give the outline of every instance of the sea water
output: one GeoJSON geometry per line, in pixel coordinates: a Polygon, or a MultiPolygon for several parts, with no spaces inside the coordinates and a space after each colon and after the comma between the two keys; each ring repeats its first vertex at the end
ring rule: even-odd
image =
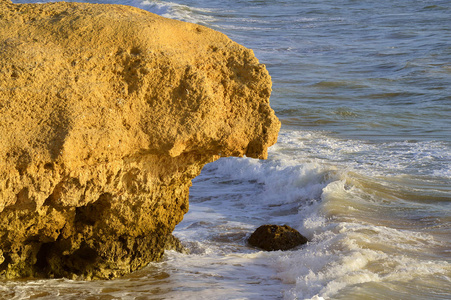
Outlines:
{"type": "Polygon", "coordinates": [[[190,210],[174,232],[189,250],[190,255],[168,251],[163,262],[151,264],[145,269],[115,280],[87,282],[63,279],[0,281],[0,299],[189,299],[451,299],[451,17],[451,1],[403,0],[390,1],[320,0],[175,0],[171,2],[154,0],[117,0],[99,2],[132,5],[167,17],[201,24],[222,32],[237,42],[253,49],[260,62],[266,64],[273,80],[271,104],[283,124],[277,144],[270,148],[268,161],[243,158],[224,158],[206,166],[190,190],[190,210]],[[286,224],[295,228],[309,239],[309,243],[290,251],[263,252],[248,246],[245,239],[261,224],[286,224]]]}

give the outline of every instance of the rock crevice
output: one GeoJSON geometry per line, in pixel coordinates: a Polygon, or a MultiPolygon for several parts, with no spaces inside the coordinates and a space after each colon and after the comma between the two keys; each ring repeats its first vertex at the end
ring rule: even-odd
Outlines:
{"type": "Polygon", "coordinates": [[[188,196],[191,179],[198,175],[205,164],[224,156],[244,156],[266,159],[268,147],[275,143],[280,124],[269,104],[271,81],[264,65],[260,64],[251,51],[235,43],[222,34],[202,26],[163,18],[145,11],[127,6],[78,3],[14,4],[8,0],[0,0],[0,141],[0,276],[8,278],[38,276],[94,279],[115,277],[136,270],[161,257],[167,239],[188,209],[188,196]]]}

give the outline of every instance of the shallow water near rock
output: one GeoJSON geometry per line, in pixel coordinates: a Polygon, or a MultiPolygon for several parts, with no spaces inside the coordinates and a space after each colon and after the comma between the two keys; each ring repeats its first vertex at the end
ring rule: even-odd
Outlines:
{"type": "Polygon", "coordinates": [[[0,281],[0,299],[50,299],[56,296],[62,299],[321,299],[449,299],[451,294],[450,237],[451,211],[451,97],[451,56],[449,22],[451,6],[447,1],[435,1],[432,5],[421,1],[294,1],[136,1],[113,2],[139,7],[169,17],[198,23],[223,32],[236,41],[253,50],[262,63],[266,64],[273,79],[271,103],[283,124],[278,143],[270,149],[269,159],[265,161],[232,158],[222,159],[206,166],[190,190],[190,210],[174,233],[190,251],[189,255],[168,251],[163,262],[150,264],[147,268],[118,280],[85,282],[63,279],[0,281]],[[311,240],[308,244],[290,251],[263,252],[248,246],[245,239],[259,226],[268,223],[287,224],[311,240]]]}

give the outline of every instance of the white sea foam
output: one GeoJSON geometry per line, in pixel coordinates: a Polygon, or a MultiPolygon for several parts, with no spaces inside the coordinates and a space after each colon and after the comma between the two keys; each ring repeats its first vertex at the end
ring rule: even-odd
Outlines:
{"type": "MultiPolygon", "coordinates": [[[[362,232],[358,234],[352,231],[348,232],[342,224],[337,223],[335,228],[329,224],[329,230],[322,228],[318,230],[326,230],[317,236],[303,251],[291,252],[276,259],[274,265],[278,268],[280,277],[284,282],[293,283],[294,287],[284,294],[286,299],[307,299],[317,295],[327,299],[332,298],[345,289],[351,287],[356,287],[362,284],[371,282],[375,283],[382,282],[408,282],[417,278],[433,275],[449,277],[450,271],[450,265],[445,261],[437,261],[423,260],[413,257],[409,257],[398,252],[391,252],[371,248],[370,243],[366,247],[359,244],[358,239],[372,239],[375,235],[369,235],[362,232]]],[[[390,236],[388,232],[380,232],[389,243],[398,243],[394,237],[390,236]]],[[[409,240],[407,233],[403,240],[409,240]]]]}
{"type": "Polygon", "coordinates": [[[275,146],[273,150],[278,151],[291,146],[297,145],[298,149],[304,149],[295,153],[300,159],[307,159],[329,163],[334,163],[341,167],[357,169],[361,172],[363,171],[372,176],[379,175],[397,175],[401,174],[416,175],[426,175],[441,176],[449,178],[449,174],[451,167],[451,144],[441,141],[420,141],[414,142],[410,141],[378,143],[366,142],[361,140],[345,139],[337,137],[333,137],[326,132],[291,131],[282,133],[279,139],[279,143],[275,146]]]}
{"type": "Polygon", "coordinates": [[[184,21],[203,25],[207,25],[215,21],[215,18],[211,14],[211,9],[190,6],[168,1],[152,0],[145,0],[141,2],[142,7],[164,17],[180,20],[184,21]]]}
{"type": "MultiPolygon", "coordinates": [[[[300,132],[281,133],[279,142],[270,152],[270,159],[265,162],[246,159],[223,159],[206,167],[205,172],[195,181],[193,191],[193,215],[187,214],[186,224],[194,224],[201,218],[208,220],[208,228],[188,233],[191,225],[180,226],[176,233],[184,240],[197,239],[202,245],[219,245],[208,236],[219,230],[250,233],[252,228],[262,223],[283,222],[293,226],[310,239],[308,245],[299,250],[267,255],[273,269],[277,270],[277,277],[286,285],[292,286],[284,291],[284,299],[329,299],[351,288],[370,283],[387,283],[395,281],[407,282],[425,276],[441,276],[449,279],[450,265],[445,261],[433,260],[434,252],[447,246],[432,234],[420,231],[415,226],[410,230],[399,228],[398,223],[387,220],[382,222],[385,208],[403,211],[396,199],[385,199],[383,194],[368,195],[368,190],[361,190],[357,183],[361,180],[371,181],[375,173],[366,171],[354,178],[363,169],[360,162],[345,161],[342,154],[360,152],[368,147],[380,154],[386,149],[377,149],[371,145],[360,145],[355,141],[336,140],[324,134],[300,132]],[[326,146],[315,148],[322,153],[310,156],[313,146],[305,147],[306,142],[326,146]],[[341,151],[340,159],[336,159],[336,151],[341,151]],[[372,218],[362,218],[368,213],[372,214],[372,218]],[[221,184],[227,183],[227,187],[221,190],[221,184]],[[217,215],[218,211],[226,212],[221,216],[217,215]],[[208,196],[207,202],[201,199],[208,196]],[[227,220],[236,220],[229,224],[227,220]],[[371,176],[364,179],[360,176],[371,176]]],[[[242,246],[234,245],[227,250],[234,251],[242,246]]],[[[423,206],[419,204],[412,204],[411,210],[423,206]]],[[[233,240],[238,243],[245,243],[245,238],[233,240]]]]}

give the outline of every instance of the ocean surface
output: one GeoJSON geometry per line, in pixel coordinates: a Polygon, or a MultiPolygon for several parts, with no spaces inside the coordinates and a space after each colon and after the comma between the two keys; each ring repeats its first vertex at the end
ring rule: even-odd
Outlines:
{"type": "MultiPolygon", "coordinates": [[[[163,262],[151,264],[143,270],[112,281],[81,282],[64,279],[0,281],[0,299],[141,299],[451,299],[451,2],[447,0],[316,0],[176,0],[172,2],[152,0],[116,0],[100,2],[132,5],[167,17],[204,25],[224,33],[237,42],[251,49],[270,72],[274,83],[271,104],[282,123],[278,144],[270,148],[268,161],[243,158],[228,158],[209,164],[193,182],[189,212],[174,233],[192,253],[184,254],[168,251],[163,262]],[[272,223],[293,226],[310,240],[308,244],[290,251],[263,252],[246,245],[246,239],[259,225],[272,223]]],[[[21,4],[34,1],[14,1],[21,4]]]]}

